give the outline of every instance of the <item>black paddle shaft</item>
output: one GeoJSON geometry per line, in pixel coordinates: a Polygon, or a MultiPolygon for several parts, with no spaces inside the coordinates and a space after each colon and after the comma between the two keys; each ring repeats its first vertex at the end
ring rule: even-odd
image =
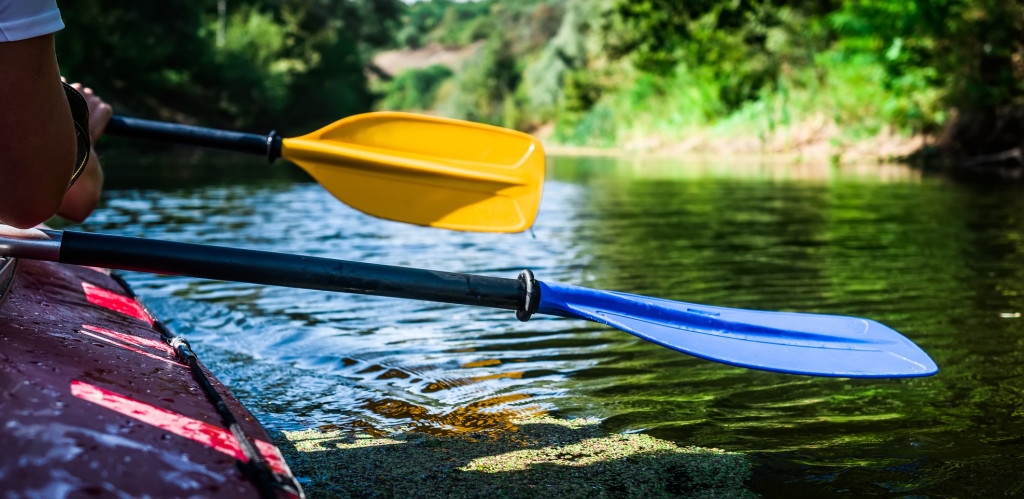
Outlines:
{"type": "Polygon", "coordinates": [[[538,294],[536,282],[529,271],[523,271],[518,279],[502,278],[401,267],[270,252],[99,234],[64,231],[61,239],[59,261],[63,263],[260,284],[422,300],[514,310],[522,321],[537,309],[538,294]]]}
{"type": "Polygon", "coordinates": [[[202,147],[207,147],[266,156],[272,162],[281,155],[281,137],[273,131],[266,135],[252,134],[140,119],[113,115],[104,132],[114,135],[148,139],[202,147]]]}

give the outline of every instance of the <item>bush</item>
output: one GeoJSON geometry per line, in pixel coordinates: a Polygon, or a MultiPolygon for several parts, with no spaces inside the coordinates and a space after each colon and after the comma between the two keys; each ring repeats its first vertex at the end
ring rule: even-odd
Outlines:
{"type": "Polygon", "coordinates": [[[378,105],[379,110],[429,110],[435,107],[439,89],[455,73],[445,65],[434,65],[423,69],[412,69],[401,73],[391,81],[386,84],[383,98],[378,105]]]}

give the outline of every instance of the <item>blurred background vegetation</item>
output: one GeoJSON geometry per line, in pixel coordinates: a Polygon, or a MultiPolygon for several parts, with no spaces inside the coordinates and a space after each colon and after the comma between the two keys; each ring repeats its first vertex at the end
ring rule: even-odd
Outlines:
{"type": "Polygon", "coordinates": [[[84,0],[58,3],[66,28],[56,34],[57,52],[62,74],[72,81],[82,81],[116,105],[117,113],[198,124],[268,131],[270,127],[318,127],[342,116],[368,110],[375,99],[368,87],[365,69],[374,50],[391,45],[404,5],[398,0],[327,1],[313,0],[168,0],[157,2],[117,2],[109,0],[84,0]]]}
{"type": "Polygon", "coordinates": [[[687,0],[433,0],[408,3],[397,0],[207,0],[136,3],[85,0],[60,4],[67,28],[58,34],[58,54],[64,75],[97,88],[125,114],[264,131],[272,127],[299,133],[349,114],[375,109],[418,110],[541,133],[552,144],[639,148],[679,143],[698,137],[747,142],[760,151],[783,148],[817,133],[834,145],[852,144],[882,135],[933,137],[932,144],[946,156],[967,157],[1019,149],[1024,138],[1024,2],[1017,0],[687,0]]]}

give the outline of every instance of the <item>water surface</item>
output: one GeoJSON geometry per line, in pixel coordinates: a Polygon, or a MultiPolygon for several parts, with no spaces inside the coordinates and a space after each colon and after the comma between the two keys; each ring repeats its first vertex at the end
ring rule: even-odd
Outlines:
{"type": "Polygon", "coordinates": [[[593,323],[541,317],[520,324],[511,312],[432,303],[130,273],[127,280],[270,429],[326,427],[376,432],[406,427],[437,434],[492,427],[517,414],[546,411],[562,417],[600,417],[609,432],[642,431],[677,442],[749,452],[760,465],[753,489],[768,496],[822,495],[955,496],[1024,495],[1024,196],[1018,186],[960,184],[893,166],[760,165],[635,159],[557,158],[551,160],[540,214],[533,230],[513,235],[451,232],[377,220],[350,209],[282,163],[272,167],[208,155],[191,162],[180,158],[142,163],[131,157],[107,158],[111,188],[100,211],[81,229],[505,277],[529,267],[541,279],[719,306],[864,316],[883,322],[917,342],[941,367],[938,376],[903,380],[862,380],[784,375],[722,365],[676,353],[593,323]]]}

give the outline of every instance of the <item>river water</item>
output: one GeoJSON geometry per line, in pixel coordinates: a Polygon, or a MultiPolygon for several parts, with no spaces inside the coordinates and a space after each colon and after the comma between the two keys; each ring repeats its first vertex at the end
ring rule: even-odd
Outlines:
{"type": "Polygon", "coordinates": [[[211,154],[143,161],[127,156],[108,156],[108,194],[99,211],[78,229],[505,277],[531,268],[539,279],[719,306],[862,316],[883,322],[917,342],[941,367],[934,377],[896,380],[820,378],[748,370],[690,357],[589,322],[540,317],[521,324],[511,312],[422,302],[130,273],[126,279],[175,332],[187,336],[203,360],[270,429],[291,430],[320,427],[378,432],[404,427],[439,434],[491,427],[517,415],[545,411],[561,417],[599,417],[611,432],[644,432],[680,443],[747,452],[759,466],[750,488],[770,498],[837,494],[922,497],[1024,495],[1024,192],[1020,186],[958,183],[896,166],[759,165],[642,159],[551,158],[539,217],[533,229],[519,234],[463,233],[409,226],[368,217],[342,204],[288,165],[267,166],[211,154]]]}

